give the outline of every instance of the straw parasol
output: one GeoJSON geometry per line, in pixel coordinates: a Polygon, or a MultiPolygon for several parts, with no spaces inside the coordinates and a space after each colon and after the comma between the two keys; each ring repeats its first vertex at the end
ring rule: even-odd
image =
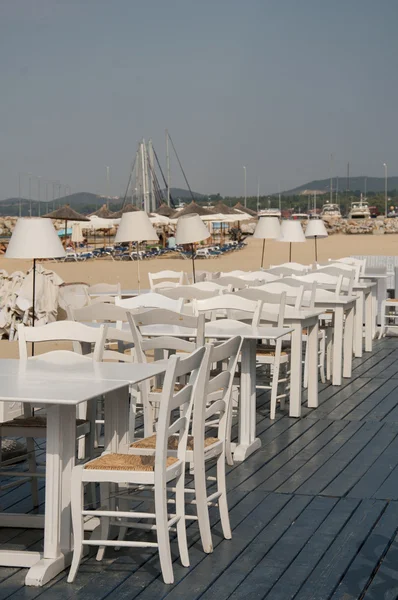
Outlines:
{"type": "Polygon", "coordinates": [[[161,216],[170,217],[175,213],[175,210],[168,205],[164,202],[163,202],[155,212],[157,214],[161,216]]]}
{"type": "Polygon", "coordinates": [[[257,217],[257,212],[254,211],[244,206],[239,202],[238,202],[233,208],[238,211],[247,213],[248,214],[254,217],[257,217]]]}
{"type": "Polygon", "coordinates": [[[216,213],[226,215],[231,215],[238,214],[236,210],[233,208],[228,206],[224,203],[222,201],[218,201],[212,208],[216,213]]]}
{"type": "Polygon", "coordinates": [[[114,219],[118,218],[121,218],[123,214],[131,212],[135,212],[140,210],[139,208],[130,203],[127,203],[123,208],[118,211],[114,213],[111,213],[110,217],[114,219]]]}
{"type": "Polygon", "coordinates": [[[98,210],[90,214],[89,216],[95,216],[106,219],[113,218],[113,213],[111,212],[106,204],[103,204],[98,210]]]}
{"type": "Polygon", "coordinates": [[[67,234],[67,221],[89,221],[89,218],[79,213],[70,207],[71,206],[67,204],[43,216],[43,218],[47,218],[56,219],[65,221],[65,239],[67,234]]]}
{"type": "Polygon", "coordinates": [[[215,211],[211,209],[208,209],[198,204],[194,200],[190,204],[179,211],[177,211],[173,214],[173,218],[179,218],[182,216],[193,214],[197,214],[200,216],[210,216],[215,215],[215,211]]]}

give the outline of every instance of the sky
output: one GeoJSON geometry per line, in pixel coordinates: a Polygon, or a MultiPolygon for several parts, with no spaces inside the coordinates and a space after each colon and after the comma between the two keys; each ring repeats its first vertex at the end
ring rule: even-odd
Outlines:
{"type": "MultiPolygon", "coordinates": [[[[41,177],[41,196],[44,200],[45,180],[56,180],[76,191],[107,194],[106,167],[110,166],[110,195],[123,195],[139,140],[152,138],[159,160],[165,164],[165,128],[170,132],[192,189],[200,193],[241,196],[244,191],[244,165],[247,171],[247,194],[256,195],[258,181],[261,194],[269,194],[330,176],[333,153],[332,174],[344,177],[349,160],[352,175],[384,176],[383,163],[387,162],[389,175],[398,175],[397,133],[398,71],[397,0],[145,0],[0,0],[0,199],[18,196],[19,180],[22,196],[28,197],[28,173],[41,177]]],[[[171,185],[186,187],[174,156],[171,160],[171,185]]],[[[31,177],[31,195],[37,198],[37,177],[31,177]]]]}

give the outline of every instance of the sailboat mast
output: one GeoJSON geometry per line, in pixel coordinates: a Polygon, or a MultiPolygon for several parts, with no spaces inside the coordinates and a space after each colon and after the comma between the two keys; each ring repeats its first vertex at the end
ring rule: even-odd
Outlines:
{"type": "Polygon", "coordinates": [[[149,200],[150,206],[150,211],[155,213],[156,209],[155,187],[154,178],[154,154],[152,140],[150,139],[148,143],[148,153],[149,171],[148,175],[149,179],[150,201],[149,200]]]}
{"type": "Polygon", "coordinates": [[[166,158],[167,178],[167,203],[169,207],[170,205],[170,166],[169,145],[169,136],[167,128],[165,132],[166,138],[166,158]]]}

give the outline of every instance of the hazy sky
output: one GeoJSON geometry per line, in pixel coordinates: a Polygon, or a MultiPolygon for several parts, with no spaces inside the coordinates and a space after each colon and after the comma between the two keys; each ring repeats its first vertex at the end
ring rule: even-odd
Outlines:
{"type": "MultiPolygon", "coordinates": [[[[258,176],[262,194],[290,188],[312,179],[330,176],[330,153],[334,154],[334,172],[343,177],[349,159],[353,175],[383,176],[382,162],[387,161],[390,175],[397,175],[398,38],[397,34],[398,0],[0,0],[0,198],[18,195],[18,173],[32,173],[70,185],[73,191],[106,192],[106,165],[111,166],[111,194],[123,194],[139,139],[152,137],[159,157],[165,161],[164,129],[169,128],[192,188],[202,193],[243,194],[243,165],[247,166],[247,194],[256,194],[258,176]]],[[[183,180],[172,158],[172,185],[183,187],[183,180]]],[[[22,176],[23,196],[27,195],[27,176],[22,176]]]]}

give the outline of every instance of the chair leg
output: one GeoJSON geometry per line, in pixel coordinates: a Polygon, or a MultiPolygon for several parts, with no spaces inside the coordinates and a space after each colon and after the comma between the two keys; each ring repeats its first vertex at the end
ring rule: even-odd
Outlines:
{"type": "Polygon", "coordinates": [[[308,363],[309,359],[308,354],[308,338],[306,339],[305,348],[304,366],[304,370],[303,383],[304,388],[308,388],[308,363]]]}
{"type": "Polygon", "coordinates": [[[183,470],[176,482],[176,490],[175,494],[176,508],[176,514],[179,518],[177,525],[177,538],[180,557],[182,565],[186,567],[190,565],[188,548],[186,531],[185,508],[185,492],[184,488],[185,482],[185,473],[183,470]]]}
{"type": "Polygon", "coordinates": [[[198,522],[201,538],[203,550],[205,553],[209,553],[213,552],[213,547],[210,523],[207,500],[207,496],[206,475],[203,457],[201,460],[195,461],[194,468],[195,473],[194,478],[195,493],[198,522]]]}
{"type": "Polygon", "coordinates": [[[166,584],[172,584],[174,581],[174,577],[171,556],[168,522],[167,497],[166,485],[162,482],[155,482],[155,503],[156,525],[159,556],[163,579],[166,584]]]}
{"type": "Polygon", "coordinates": [[[325,383],[326,379],[325,374],[325,366],[326,344],[326,335],[324,331],[323,333],[320,342],[320,364],[319,368],[320,374],[320,378],[322,383],[325,383]]]}
{"type": "MultiPolygon", "coordinates": [[[[227,416],[226,428],[225,449],[226,457],[226,461],[229,466],[233,466],[234,464],[231,443],[232,418],[233,403],[231,399],[229,410],[227,416]]],[[[240,387],[239,385],[238,394],[240,396],[240,387]]],[[[238,404],[240,401],[240,397],[238,399],[238,404]]]]}
{"type": "Polygon", "coordinates": [[[218,492],[221,494],[218,500],[218,504],[221,522],[223,533],[225,539],[232,539],[227,499],[226,479],[225,466],[225,457],[223,452],[218,458],[217,463],[217,482],[218,492]]]}
{"type": "Polygon", "coordinates": [[[71,504],[72,522],[74,546],[72,563],[67,580],[71,584],[74,580],[83,555],[84,520],[83,516],[84,488],[83,489],[82,475],[83,467],[72,469],[71,492],[71,504]]]}
{"type": "Polygon", "coordinates": [[[386,306],[385,301],[383,301],[381,307],[381,321],[379,335],[379,339],[380,339],[385,335],[386,325],[386,306]]]}
{"type": "Polygon", "coordinates": [[[331,379],[332,373],[332,363],[333,347],[333,343],[332,328],[328,327],[326,331],[326,377],[328,381],[331,379]]]}
{"type": "MultiPolygon", "coordinates": [[[[101,509],[109,510],[110,506],[110,484],[106,482],[100,484],[100,489],[101,509]]],[[[102,516],[100,522],[100,540],[107,540],[109,535],[110,523],[110,518],[102,516]]],[[[99,546],[96,556],[96,560],[100,562],[103,558],[105,553],[105,546],[99,546]]]]}
{"type": "Polygon", "coordinates": [[[272,376],[271,393],[270,416],[271,421],[275,419],[277,398],[278,386],[279,380],[280,358],[280,348],[278,352],[278,347],[279,339],[276,347],[274,367],[272,376]]]}

